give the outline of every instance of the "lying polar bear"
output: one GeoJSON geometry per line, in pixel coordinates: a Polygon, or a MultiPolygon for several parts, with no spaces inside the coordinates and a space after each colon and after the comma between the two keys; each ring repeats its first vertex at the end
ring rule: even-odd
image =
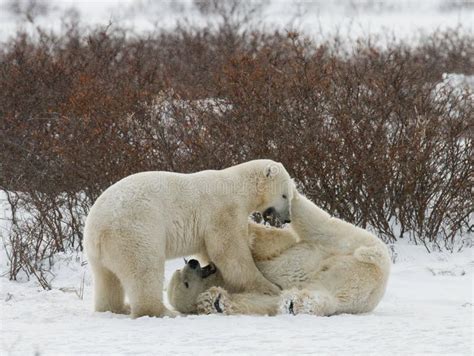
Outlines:
{"type": "Polygon", "coordinates": [[[289,228],[283,229],[270,228],[253,223],[249,224],[249,243],[257,266],[266,278],[285,289],[280,296],[271,296],[254,293],[237,293],[227,284],[218,270],[211,264],[203,269],[197,260],[189,261],[183,269],[175,272],[168,287],[168,299],[175,309],[183,313],[207,313],[275,315],[279,313],[302,314],[312,314],[320,316],[327,316],[340,313],[362,313],[372,311],[377,305],[384,294],[390,270],[391,262],[387,248],[383,242],[367,231],[336,218],[332,217],[309,200],[295,191],[291,206],[292,222],[289,228]]]}
{"type": "Polygon", "coordinates": [[[253,212],[276,212],[284,220],[289,220],[290,204],[293,192],[293,182],[282,164],[269,160],[254,160],[221,170],[210,170],[187,174],[168,172],[143,172],[129,176],[114,184],[102,193],[90,210],[84,227],[84,245],[94,279],[95,310],[101,312],[127,313],[128,309],[124,302],[125,296],[129,299],[132,317],[149,316],[175,316],[162,302],[162,286],[165,260],[191,254],[199,254],[211,259],[216,263],[229,285],[240,291],[252,290],[265,294],[279,294],[280,289],[264,277],[255,265],[246,239],[248,215],[253,212]]]}

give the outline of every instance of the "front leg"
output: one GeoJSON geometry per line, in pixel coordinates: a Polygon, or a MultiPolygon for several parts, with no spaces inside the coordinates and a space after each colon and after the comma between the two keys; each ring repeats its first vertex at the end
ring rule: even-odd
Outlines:
{"type": "Polygon", "coordinates": [[[244,228],[239,228],[234,225],[229,224],[224,231],[217,231],[209,233],[205,238],[206,249],[210,258],[219,269],[228,287],[233,291],[251,291],[257,293],[272,295],[277,295],[281,291],[278,287],[266,279],[258,269],[252,257],[248,241],[248,235],[247,223],[244,228]]]}
{"type": "Polygon", "coordinates": [[[241,314],[244,315],[265,315],[274,316],[278,311],[279,302],[280,298],[276,296],[268,296],[264,295],[247,293],[237,294],[230,294],[224,289],[220,287],[212,287],[198,296],[197,303],[197,310],[198,314],[212,314],[235,315],[241,314]]]}
{"type": "Polygon", "coordinates": [[[296,244],[299,240],[297,234],[290,228],[274,228],[251,222],[249,225],[249,233],[251,241],[251,248],[253,257],[255,261],[261,261],[268,260],[280,255],[284,251],[296,244]]]}
{"type": "Polygon", "coordinates": [[[230,296],[226,290],[220,287],[212,287],[199,295],[197,299],[197,310],[198,314],[216,314],[231,315],[235,314],[232,301],[230,296]]]}

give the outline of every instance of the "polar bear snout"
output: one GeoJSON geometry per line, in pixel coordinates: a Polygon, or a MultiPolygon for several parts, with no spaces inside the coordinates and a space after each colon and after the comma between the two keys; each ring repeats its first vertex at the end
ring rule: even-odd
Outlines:
{"type": "Polygon", "coordinates": [[[191,260],[187,262],[187,263],[190,268],[194,270],[194,269],[199,268],[200,268],[200,265],[198,261],[194,259],[191,260]]]}
{"type": "Polygon", "coordinates": [[[291,222],[289,209],[285,209],[283,212],[279,212],[273,207],[269,207],[262,213],[263,217],[266,222],[274,222],[272,221],[277,220],[280,222],[284,224],[289,223],[291,222]]]}
{"type": "Polygon", "coordinates": [[[199,261],[193,259],[189,261],[186,264],[190,269],[195,271],[200,277],[204,279],[217,272],[217,269],[214,263],[210,262],[207,266],[203,267],[201,267],[199,261]]]}

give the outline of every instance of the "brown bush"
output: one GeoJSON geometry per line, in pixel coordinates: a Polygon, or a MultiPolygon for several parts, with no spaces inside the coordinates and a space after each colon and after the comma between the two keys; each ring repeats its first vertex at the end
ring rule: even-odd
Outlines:
{"type": "Polygon", "coordinates": [[[0,186],[8,194],[12,212],[12,227],[8,234],[12,279],[22,270],[29,274],[42,270],[45,261],[59,251],[81,248],[83,217],[101,190],[123,177],[142,170],[167,170],[185,172],[224,167],[255,158],[272,158],[284,164],[310,198],[333,214],[374,231],[386,242],[406,237],[431,249],[452,249],[460,244],[469,227],[472,155],[472,139],[469,131],[474,117],[473,96],[439,84],[444,72],[473,73],[474,38],[459,31],[437,32],[415,46],[392,44],[381,47],[361,41],[344,48],[337,39],[316,43],[292,31],[284,34],[244,30],[237,23],[226,20],[220,29],[179,27],[174,32],[162,32],[146,37],[127,37],[125,31],[108,27],[83,35],[80,28],[72,26],[59,36],[39,31],[36,38],[21,33],[0,47],[0,186]]]}

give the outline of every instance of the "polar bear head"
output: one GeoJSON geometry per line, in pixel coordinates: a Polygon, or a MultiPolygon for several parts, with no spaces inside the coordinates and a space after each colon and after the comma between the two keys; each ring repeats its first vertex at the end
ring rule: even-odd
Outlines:
{"type": "Polygon", "coordinates": [[[294,192],[295,185],[289,174],[281,163],[268,160],[256,160],[261,168],[258,173],[256,186],[258,199],[257,211],[261,212],[264,218],[272,217],[276,217],[283,223],[290,223],[290,207],[294,192]]]}
{"type": "Polygon", "coordinates": [[[178,311],[182,313],[189,314],[196,313],[196,303],[199,295],[211,287],[214,286],[223,284],[222,276],[213,263],[212,263],[202,268],[197,260],[189,260],[182,269],[175,271],[168,286],[168,299],[171,305],[178,311]]]}

